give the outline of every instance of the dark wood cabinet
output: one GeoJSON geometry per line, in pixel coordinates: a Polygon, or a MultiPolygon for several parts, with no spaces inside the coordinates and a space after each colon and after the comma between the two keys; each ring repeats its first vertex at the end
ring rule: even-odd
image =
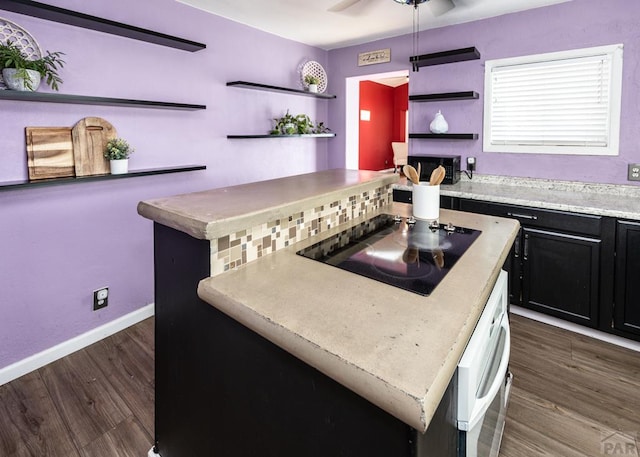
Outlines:
{"type": "Polygon", "coordinates": [[[471,200],[461,199],[459,205],[460,210],[518,219],[522,228],[504,268],[510,273],[510,295],[511,303],[590,327],[606,330],[610,325],[601,309],[612,309],[613,258],[614,254],[612,220],[605,217],[471,200]]]}
{"type": "Polygon", "coordinates": [[[521,250],[522,242],[522,229],[520,229],[512,247],[509,255],[502,268],[508,273],[509,281],[509,304],[520,304],[521,300],[522,286],[521,288],[522,276],[521,250]]]}
{"type": "Polygon", "coordinates": [[[615,303],[613,319],[614,329],[640,336],[640,222],[617,221],[616,256],[615,274],[616,278],[615,287],[615,303]]]}
{"type": "Polygon", "coordinates": [[[521,263],[522,267],[521,282],[521,304],[526,307],[595,328],[598,323],[600,264],[601,241],[597,239],[552,231],[523,227],[522,232],[522,240],[521,263]]]}

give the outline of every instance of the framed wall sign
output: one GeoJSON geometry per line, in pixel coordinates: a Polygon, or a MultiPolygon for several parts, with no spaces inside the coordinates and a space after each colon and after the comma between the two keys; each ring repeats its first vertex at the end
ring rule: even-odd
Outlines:
{"type": "Polygon", "coordinates": [[[390,47],[389,49],[385,49],[367,52],[361,53],[358,54],[358,66],[362,66],[375,64],[382,63],[390,62],[390,47]]]}

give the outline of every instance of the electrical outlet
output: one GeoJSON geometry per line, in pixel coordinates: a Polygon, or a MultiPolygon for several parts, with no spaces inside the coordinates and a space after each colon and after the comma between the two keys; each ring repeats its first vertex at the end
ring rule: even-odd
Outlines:
{"type": "Polygon", "coordinates": [[[93,298],[94,296],[93,305],[93,310],[95,311],[103,308],[108,306],[108,293],[109,295],[108,287],[104,287],[93,291],[93,298]]]}
{"type": "Polygon", "coordinates": [[[628,180],[631,181],[640,181],[640,164],[628,164],[628,180]]]}
{"type": "Polygon", "coordinates": [[[476,167],[476,158],[474,157],[467,157],[467,170],[471,172],[475,171],[476,167]]]}

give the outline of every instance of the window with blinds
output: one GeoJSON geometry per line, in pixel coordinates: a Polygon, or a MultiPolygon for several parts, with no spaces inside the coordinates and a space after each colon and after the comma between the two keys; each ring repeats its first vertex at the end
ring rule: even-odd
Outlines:
{"type": "Polygon", "coordinates": [[[564,154],[618,155],[620,107],[622,72],[622,44],[600,47],[498,60],[487,61],[485,67],[484,125],[483,143],[484,151],[493,152],[547,153],[564,154]]]}

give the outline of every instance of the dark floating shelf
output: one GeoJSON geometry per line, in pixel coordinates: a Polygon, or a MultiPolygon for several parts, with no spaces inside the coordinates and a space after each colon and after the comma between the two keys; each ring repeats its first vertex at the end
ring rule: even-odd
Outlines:
{"type": "Polygon", "coordinates": [[[9,100],[35,102],[58,103],[88,105],[110,106],[131,107],[194,111],[206,109],[206,105],[202,105],[178,103],[114,98],[53,93],[4,90],[0,90],[0,100],[9,100]]]}
{"type": "Polygon", "coordinates": [[[479,51],[474,47],[468,47],[459,49],[439,52],[410,57],[410,62],[413,67],[413,71],[417,71],[420,67],[437,65],[479,59],[480,55],[479,51]]]}
{"type": "Polygon", "coordinates": [[[323,133],[321,134],[304,134],[282,135],[263,134],[257,135],[227,135],[227,139],[246,139],[269,138],[329,138],[337,136],[335,133],[323,133]]]}
{"type": "Polygon", "coordinates": [[[336,99],[335,95],[320,93],[313,93],[308,91],[263,84],[244,81],[234,81],[226,83],[227,86],[265,91],[285,93],[300,95],[324,99],[336,99]]]}
{"type": "Polygon", "coordinates": [[[479,99],[479,94],[474,91],[462,91],[460,92],[436,93],[428,94],[414,95],[409,96],[409,101],[422,102],[447,101],[464,100],[479,99]]]}
{"type": "Polygon", "coordinates": [[[108,180],[122,179],[146,176],[205,170],[207,166],[201,165],[188,165],[186,166],[181,166],[161,168],[133,170],[126,174],[115,175],[107,174],[95,175],[79,177],[59,178],[36,180],[31,181],[27,180],[0,183],[0,191],[14,190],[18,189],[59,185],[70,184],[77,184],[81,183],[108,180]]]}
{"type": "Polygon", "coordinates": [[[410,133],[409,136],[410,139],[426,139],[449,140],[478,140],[478,134],[474,133],[446,133],[442,134],[424,133],[410,133]]]}
{"type": "Polygon", "coordinates": [[[191,52],[199,51],[206,48],[205,44],[117,22],[33,1],[29,0],[0,0],[0,9],[56,22],[111,34],[168,47],[191,52]]]}

